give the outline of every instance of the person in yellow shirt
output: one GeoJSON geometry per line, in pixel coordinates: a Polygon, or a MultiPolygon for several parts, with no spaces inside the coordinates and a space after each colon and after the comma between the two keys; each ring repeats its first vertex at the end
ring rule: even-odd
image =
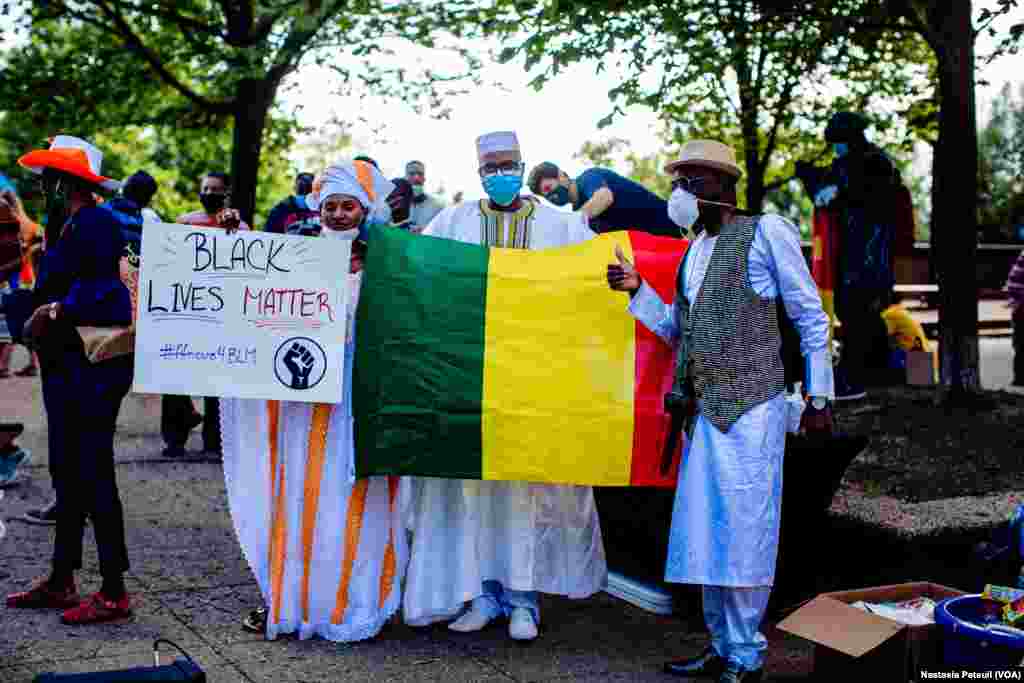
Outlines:
{"type": "Polygon", "coordinates": [[[921,324],[910,315],[909,311],[896,301],[881,312],[882,319],[885,323],[890,342],[890,348],[906,351],[918,350],[931,351],[930,343],[921,324]]]}
{"type": "Polygon", "coordinates": [[[889,341],[890,355],[890,369],[904,373],[907,367],[907,353],[913,351],[924,351],[932,354],[933,376],[937,371],[937,356],[920,322],[914,319],[906,308],[902,306],[898,299],[893,294],[890,305],[881,312],[882,319],[885,324],[889,341]]]}

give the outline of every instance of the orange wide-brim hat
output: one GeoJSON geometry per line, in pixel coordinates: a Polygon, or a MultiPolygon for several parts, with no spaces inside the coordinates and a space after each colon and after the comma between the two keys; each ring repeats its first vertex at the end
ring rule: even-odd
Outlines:
{"type": "Polygon", "coordinates": [[[120,189],[121,182],[101,175],[102,157],[100,150],[85,140],[71,136],[58,135],[52,139],[50,148],[46,150],[36,150],[22,156],[18,161],[19,165],[36,174],[41,174],[47,168],[63,172],[105,189],[113,191],[120,189]]]}

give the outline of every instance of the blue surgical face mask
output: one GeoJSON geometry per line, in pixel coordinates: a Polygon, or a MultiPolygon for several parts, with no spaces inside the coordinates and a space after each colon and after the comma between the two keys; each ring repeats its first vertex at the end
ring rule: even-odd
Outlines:
{"type": "Polygon", "coordinates": [[[523,178],[522,174],[509,175],[495,174],[497,175],[487,176],[482,179],[482,184],[485,191],[492,201],[499,206],[509,206],[518,196],[522,186],[523,178]]]}
{"type": "Polygon", "coordinates": [[[570,197],[568,188],[563,185],[558,186],[546,195],[546,199],[557,206],[564,206],[569,203],[570,197]]]}
{"type": "Polygon", "coordinates": [[[847,143],[834,143],[834,151],[836,156],[841,158],[847,155],[849,151],[849,147],[847,143]]]}

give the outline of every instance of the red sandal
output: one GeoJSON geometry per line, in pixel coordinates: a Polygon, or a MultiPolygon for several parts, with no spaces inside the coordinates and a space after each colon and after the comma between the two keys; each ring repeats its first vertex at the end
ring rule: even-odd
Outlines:
{"type": "Polygon", "coordinates": [[[66,609],[80,603],[81,599],[73,582],[61,589],[53,589],[45,578],[36,581],[28,591],[11,594],[6,597],[6,604],[7,608],[26,609],[66,609]]]}
{"type": "Polygon", "coordinates": [[[97,592],[89,598],[83,601],[76,607],[66,610],[62,616],[62,623],[70,625],[81,625],[106,622],[127,618],[132,615],[129,597],[127,593],[115,601],[107,599],[101,592],[97,592]]]}

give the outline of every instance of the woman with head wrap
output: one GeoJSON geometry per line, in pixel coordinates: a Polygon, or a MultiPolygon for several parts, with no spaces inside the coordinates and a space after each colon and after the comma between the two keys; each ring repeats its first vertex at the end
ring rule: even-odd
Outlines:
{"type": "Polygon", "coordinates": [[[279,634],[296,633],[303,639],[316,636],[345,643],[374,637],[398,607],[407,551],[397,509],[398,478],[382,477],[353,481],[354,449],[351,391],[355,305],[358,301],[363,248],[369,224],[386,220],[386,198],[393,187],[372,165],[359,161],[334,163],[314,184],[314,193],[305,199],[321,213],[322,238],[353,241],[350,261],[337,275],[349,278],[350,301],[347,307],[343,393],[338,404],[313,404],[296,402],[225,399],[221,401],[225,476],[230,508],[241,546],[257,578],[266,606],[246,616],[243,626],[274,640],[279,634]]]}

